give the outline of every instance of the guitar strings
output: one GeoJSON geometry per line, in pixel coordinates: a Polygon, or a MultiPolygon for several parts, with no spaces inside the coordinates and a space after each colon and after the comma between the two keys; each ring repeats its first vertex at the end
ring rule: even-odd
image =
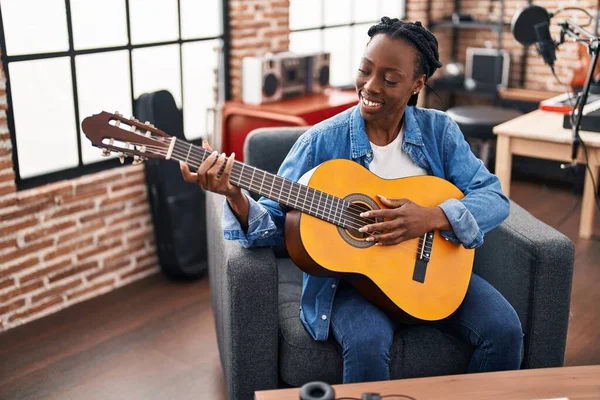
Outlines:
{"type": "MultiPolygon", "coordinates": [[[[327,197],[322,209],[321,208],[321,200],[323,192],[317,191],[321,194],[316,207],[316,213],[323,213],[328,212],[331,222],[335,223],[335,219],[338,213],[337,209],[341,200],[343,209],[339,213],[340,215],[338,220],[341,224],[343,216],[345,215],[349,216],[352,221],[359,226],[346,224],[351,228],[357,230],[369,221],[368,219],[364,219],[351,208],[352,204],[340,199],[325,193],[325,195],[332,198],[332,205],[334,200],[338,200],[338,204],[332,218],[332,211],[327,209],[327,197]]],[[[175,144],[171,153],[183,157],[185,153],[185,162],[191,161],[196,162],[199,166],[204,160],[207,154],[212,153],[208,150],[191,144],[186,142],[181,142],[175,141],[175,144]],[[194,156],[190,161],[190,155],[192,155],[200,157],[200,161],[194,156]],[[183,148],[185,145],[189,146],[187,151],[183,148]]],[[[151,133],[150,138],[156,141],[170,145],[172,138],[159,136],[153,136],[151,133]]],[[[167,150],[161,147],[150,145],[146,145],[146,148],[152,148],[156,150],[165,151],[165,156],[168,152],[168,147],[167,150]]],[[[243,165],[241,171],[234,171],[240,174],[240,178],[238,181],[238,185],[245,178],[243,172],[243,165]]],[[[268,173],[269,180],[266,184],[271,184],[272,187],[275,182],[276,176],[271,177],[268,173]]],[[[302,185],[300,187],[296,199],[296,207],[298,207],[298,201],[301,194],[302,185]]],[[[252,189],[253,178],[250,178],[250,181],[244,181],[245,184],[252,189]]],[[[279,177],[283,180],[281,189],[279,192],[280,198],[283,193],[283,185],[285,182],[285,178],[279,177]]],[[[233,166],[232,173],[236,166],[239,168],[239,162],[236,161],[233,166]]],[[[376,231],[372,233],[366,232],[366,234],[371,235],[377,234],[382,232],[376,231]]],[[[292,198],[288,195],[286,200],[291,204],[292,198]]],[[[313,201],[311,201],[310,212],[313,212],[313,201]]],[[[295,182],[289,181],[292,189],[295,182]]],[[[306,196],[303,203],[304,207],[306,207],[306,196]]],[[[265,179],[263,177],[263,181],[261,184],[261,189],[265,179]]],[[[348,217],[343,219],[347,221],[348,217]]],[[[266,174],[262,170],[261,173],[266,174]]],[[[309,187],[307,187],[307,195],[309,187]]],[[[423,238],[427,235],[426,233],[423,238]]]]}
{"type": "MultiPolygon", "coordinates": [[[[349,228],[358,230],[358,228],[364,226],[359,223],[363,221],[356,218],[352,218],[358,215],[352,212],[347,212],[347,214],[353,219],[352,224],[346,223],[345,226],[341,226],[344,228],[349,227],[349,228]]],[[[146,148],[156,151],[158,155],[166,156],[168,151],[164,147],[160,147],[151,145],[146,145],[146,148]]],[[[416,250],[412,248],[399,244],[397,246],[418,254],[422,251],[416,250]]],[[[423,250],[427,252],[431,252],[431,246],[426,244],[425,246],[419,245],[423,250]]],[[[427,233],[422,236],[404,241],[407,242],[424,239],[427,233]]],[[[316,208],[320,212],[326,211],[325,205],[322,209],[319,201],[316,208]]],[[[172,153],[181,157],[184,155],[179,151],[175,151],[175,148],[172,153]]],[[[379,232],[370,233],[369,231],[364,233],[371,236],[379,232]]],[[[245,180],[244,183],[251,187],[251,183],[245,180]]],[[[310,211],[312,211],[316,207],[310,206],[310,211]]],[[[329,218],[333,221],[329,221],[335,223],[335,218],[329,218]]],[[[193,159],[192,161],[198,162],[199,160],[193,159]]],[[[240,177],[243,178],[243,174],[240,174],[240,177]]],[[[346,218],[343,220],[348,221],[348,219],[346,218]]],[[[203,161],[200,159],[200,163],[203,161]]],[[[334,214],[338,214],[335,211],[334,214]]],[[[341,222],[341,216],[339,221],[341,222]]],[[[288,201],[290,200],[288,196],[288,201]]],[[[331,215],[331,212],[328,213],[331,215]]]]}
{"type": "MultiPolygon", "coordinates": [[[[303,202],[304,206],[312,212],[321,213],[327,212],[334,223],[336,218],[337,211],[332,212],[326,208],[326,205],[318,201],[316,205],[312,204],[307,207],[305,202],[303,202]]],[[[347,206],[345,210],[340,211],[340,219],[349,220],[349,218],[343,218],[342,212],[349,216],[352,221],[357,224],[350,226],[350,228],[357,229],[363,226],[364,219],[358,218],[360,216],[352,211],[347,206]]],[[[252,188],[257,185],[246,179],[246,175],[241,173],[239,169],[234,171],[240,175],[239,183],[243,183],[252,188]]],[[[283,189],[279,191],[280,196],[289,203],[292,204],[292,198],[289,196],[283,196],[283,189]]],[[[151,146],[147,146],[147,148],[151,148],[162,151],[164,156],[167,154],[163,148],[151,146]]],[[[184,154],[180,151],[175,150],[171,153],[183,158],[184,154]]],[[[190,161],[198,163],[199,160],[191,159],[187,161],[190,161]]],[[[266,185],[274,183],[274,180],[269,180],[266,185]]],[[[288,181],[293,184],[297,182],[288,181]]],[[[326,196],[332,196],[326,193],[325,193],[326,196]]],[[[298,206],[299,202],[296,202],[296,206],[298,206]]],[[[297,201],[299,198],[297,195],[297,201]]]]}
{"type": "MultiPolygon", "coordinates": [[[[333,213],[333,217],[331,210],[327,210],[327,198],[322,210],[321,207],[322,191],[316,191],[320,193],[320,197],[316,207],[317,213],[328,211],[330,222],[334,223],[338,212],[339,202],[341,201],[344,207],[339,213],[338,222],[343,223],[342,219],[346,214],[353,222],[358,224],[358,227],[347,223],[348,218],[344,218],[345,225],[353,229],[358,229],[364,225],[365,221],[351,208],[352,203],[349,204],[345,201],[325,193],[326,197],[332,197],[332,205],[334,200],[339,201],[335,211],[333,213]]],[[[191,144],[186,142],[181,143],[176,141],[171,152],[181,157],[186,151],[182,147],[186,144],[189,146],[186,154],[185,162],[189,161],[190,155],[198,156],[202,155],[200,161],[194,156],[191,161],[197,162],[199,166],[209,152],[209,150],[191,144]]],[[[243,173],[245,164],[241,166],[241,171],[235,170],[240,168],[239,162],[235,162],[233,166],[232,170],[240,175],[240,179],[237,180],[239,185],[245,177],[243,173]]],[[[172,137],[153,136],[151,133],[150,138],[166,145],[172,143],[172,137]]],[[[164,157],[169,151],[157,146],[146,145],[147,148],[151,148],[160,152],[164,152],[164,157]]],[[[277,176],[271,177],[270,174],[264,176],[261,185],[261,189],[264,182],[265,177],[269,176],[270,183],[273,185],[277,176]]],[[[296,207],[298,207],[298,201],[301,195],[302,185],[300,185],[296,199],[296,207]]],[[[253,179],[250,177],[250,182],[243,181],[252,190],[253,179]]],[[[429,245],[421,246],[423,250],[432,251],[429,245]]],[[[280,177],[283,181],[279,195],[283,195],[283,184],[287,181],[280,177]]],[[[313,200],[308,211],[313,213],[313,200]]],[[[293,187],[295,182],[287,180],[290,182],[290,191],[293,187]]],[[[292,198],[288,195],[286,200],[291,204],[292,198]]],[[[371,235],[382,232],[375,231],[374,233],[365,233],[371,235]]],[[[306,206],[306,196],[302,205],[306,206]]],[[[426,240],[427,232],[422,238],[426,240]]],[[[253,167],[253,176],[256,168],[253,167]]],[[[309,187],[306,187],[307,195],[309,187]]],[[[260,171],[264,174],[266,172],[260,171]]],[[[314,193],[313,198],[314,201],[314,193]]]]}
{"type": "MultiPolygon", "coordinates": [[[[300,196],[305,196],[303,204],[306,208],[306,203],[308,192],[311,188],[315,192],[321,193],[318,201],[316,207],[313,206],[315,194],[313,194],[313,198],[310,205],[310,212],[314,208],[320,213],[328,212],[331,217],[331,210],[327,209],[327,197],[332,197],[332,205],[334,200],[338,201],[336,208],[339,207],[339,202],[342,201],[342,210],[340,213],[340,219],[345,216],[350,217],[353,221],[362,226],[368,223],[370,219],[364,219],[352,208],[353,204],[329,194],[289,180],[286,180],[290,182],[290,190],[296,184],[300,186],[296,197],[296,206],[298,206],[298,200],[300,200],[300,196]],[[323,193],[327,196],[322,208],[321,207],[321,201],[323,193]],[[302,195],[301,191],[303,186],[307,189],[307,193],[302,195]]],[[[205,156],[211,153],[209,150],[192,145],[186,142],[178,144],[183,148],[186,144],[192,148],[186,154],[186,159],[191,153],[201,158],[200,163],[203,161],[205,156]]],[[[272,187],[275,182],[277,176],[259,170],[262,174],[266,174],[263,178],[259,188],[262,188],[266,179],[267,187],[270,183],[272,187]]],[[[240,184],[245,176],[243,173],[244,167],[239,173],[239,165],[237,161],[233,165],[232,171],[240,174],[240,184]]],[[[252,190],[253,187],[253,179],[250,177],[250,182],[244,181],[252,190]]],[[[338,211],[334,211],[331,219],[334,223],[338,211]]],[[[278,177],[283,180],[280,192],[280,197],[283,192],[283,184],[286,178],[278,177]]],[[[288,194],[287,199],[291,204],[292,198],[288,194]]],[[[180,154],[187,151],[184,149],[180,149],[180,154]]],[[[254,170],[258,170],[254,167],[248,166],[254,170]]],[[[199,161],[193,158],[192,161],[199,161]]],[[[177,141],[174,148],[178,145],[177,141]]],[[[358,229],[355,226],[351,228],[358,229]]],[[[377,231],[373,233],[381,233],[377,231]]]]}
{"type": "MultiPolygon", "coordinates": [[[[364,226],[364,219],[356,218],[359,215],[352,211],[348,211],[350,207],[346,207],[348,210],[345,211],[346,213],[355,224],[350,224],[346,222],[345,226],[341,227],[347,227],[358,230],[360,227],[364,226]]],[[[335,220],[336,219],[337,211],[333,211],[333,218],[332,216],[332,212],[326,208],[325,204],[322,209],[320,206],[320,202],[318,202],[316,209],[319,212],[323,212],[327,211],[329,215],[330,222],[336,225],[338,225],[335,220]]],[[[211,153],[205,149],[201,149],[205,151],[205,153],[201,161],[194,158],[190,161],[195,161],[199,165],[203,160],[207,153],[211,153]]],[[[182,150],[175,151],[175,145],[172,153],[182,157],[185,150],[181,151],[182,150]]],[[[167,152],[164,148],[153,146],[146,146],[151,147],[163,152],[164,152],[163,156],[167,154],[167,152]]],[[[420,246],[424,251],[431,252],[431,246],[427,244],[424,246],[420,246]]],[[[344,211],[345,210],[341,210],[338,220],[341,224],[344,211]]],[[[240,177],[239,181],[241,184],[244,175],[238,171],[234,171],[237,173],[240,173],[240,177]]],[[[252,183],[244,180],[245,185],[246,184],[252,189],[252,183]]],[[[365,234],[372,236],[373,234],[382,233],[377,231],[373,233],[365,232],[365,234]]],[[[422,236],[418,238],[420,239],[426,240],[427,233],[422,236]]],[[[291,198],[287,196],[287,200],[291,205],[291,198]]],[[[310,211],[315,212],[312,210],[316,207],[310,206],[310,211]]],[[[283,188],[280,192],[280,196],[283,192],[283,188]]],[[[348,217],[344,219],[348,222],[348,217]]],[[[290,181],[291,185],[295,182],[290,181]]],[[[326,192],[325,195],[330,196],[326,192]]],[[[296,199],[299,199],[298,195],[296,199]]],[[[298,204],[296,201],[296,207],[298,204]]],[[[306,206],[305,202],[304,204],[305,208],[306,206]]],[[[421,251],[415,251],[418,253],[421,251]]],[[[234,163],[234,167],[236,166],[234,163]]],[[[239,163],[237,166],[239,167],[239,163]]],[[[410,250],[414,251],[413,249],[410,250]]]]}
{"type": "MultiPolygon", "coordinates": [[[[281,196],[283,192],[283,183],[289,181],[291,186],[290,189],[292,189],[294,185],[300,185],[296,199],[296,205],[298,205],[297,201],[303,194],[301,193],[302,187],[306,188],[308,195],[308,190],[312,189],[314,191],[321,193],[320,198],[321,200],[322,194],[331,197],[339,202],[341,201],[347,210],[346,213],[353,217],[354,217],[355,222],[365,225],[369,221],[364,219],[360,215],[350,208],[351,204],[342,199],[340,199],[327,193],[322,192],[317,190],[282,177],[278,177],[283,180],[282,185],[282,189],[279,191],[281,196]]],[[[278,176],[264,172],[265,171],[259,171],[268,177],[267,184],[273,185],[278,176]]],[[[241,163],[236,161],[233,166],[233,171],[240,174],[240,180],[245,177],[243,173],[244,168],[242,165],[242,172],[236,170],[240,168],[241,163]]],[[[191,145],[193,150],[201,151],[202,150],[206,152],[202,155],[200,163],[203,161],[206,155],[211,153],[207,150],[202,148],[198,148],[194,149],[195,146],[191,145]]],[[[325,203],[323,210],[320,209],[320,200],[317,204],[317,211],[327,211],[325,203]]],[[[250,183],[246,182],[251,189],[253,180],[250,177],[250,183]]],[[[255,167],[247,166],[253,170],[257,170],[255,167]]],[[[292,200],[292,198],[288,195],[286,200],[292,200]]],[[[303,203],[306,206],[306,196],[303,203]]],[[[260,186],[263,187],[264,179],[260,186]]],[[[199,156],[202,154],[193,153],[199,156]]],[[[312,200],[311,202],[311,210],[312,208],[312,200]]],[[[336,210],[333,214],[337,214],[336,210]]],[[[178,145],[176,143],[175,147],[178,145]]],[[[193,161],[198,161],[194,159],[193,161]]],[[[329,214],[331,215],[331,211],[329,214]]],[[[314,201],[314,195],[313,198],[314,201]]]]}
{"type": "MultiPolygon", "coordinates": [[[[180,142],[176,141],[172,152],[181,157],[185,156],[185,161],[183,162],[193,161],[199,165],[203,162],[206,155],[211,153],[211,151],[195,145],[185,142],[180,142]],[[190,155],[201,157],[199,161],[195,156],[190,160],[190,155]],[[187,151],[183,148],[186,144],[188,147],[187,151]]],[[[348,215],[352,221],[359,226],[354,225],[349,227],[357,230],[369,221],[367,221],[353,210],[350,208],[353,203],[348,203],[342,199],[340,199],[325,193],[326,196],[330,196],[342,202],[345,207],[340,213],[338,220],[340,223],[344,213],[348,215]],[[349,204],[346,207],[345,204],[349,204]]],[[[319,191],[321,195],[316,207],[317,213],[323,213],[328,212],[331,222],[335,223],[335,218],[337,214],[337,210],[333,212],[333,218],[332,216],[331,210],[327,210],[327,198],[321,210],[321,200],[323,192],[319,191]]],[[[153,139],[166,144],[171,144],[172,138],[168,137],[154,137],[150,135],[153,139]]],[[[243,172],[245,167],[241,166],[241,171],[234,171],[240,174],[240,178],[238,181],[238,185],[245,178],[243,172]]],[[[269,173],[267,176],[271,179],[267,183],[273,185],[275,182],[276,176],[271,177],[269,173]]],[[[253,178],[250,178],[250,181],[244,181],[245,184],[252,189],[253,178]]],[[[301,187],[296,198],[296,208],[298,205],[298,201],[301,194],[301,187]]],[[[233,166],[232,173],[236,167],[240,168],[240,163],[236,161],[233,166]]],[[[425,245],[424,249],[431,252],[431,246],[425,245]]],[[[382,232],[376,231],[372,233],[366,232],[367,234],[372,235],[377,234],[382,232]]],[[[293,189],[294,182],[290,180],[290,189],[293,189]]],[[[311,200],[310,211],[313,212],[313,203],[311,200]]],[[[287,201],[291,204],[291,198],[288,194],[287,201]]],[[[281,198],[283,191],[283,183],[282,188],[279,192],[281,198]]],[[[302,205],[306,206],[306,196],[302,205]]],[[[427,233],[422,236],[425,241],[427,233]]],[[[261,189],[265,179],[263,177],[263,181],[261,184],[261,189]]],[[[266,172],[260,171],[264,174],[266,172]]],[[[280,177],[282,179],[286,179],[281,177],[280,177]]]]}
{"type": "MultiPolygon", "coordinates": [[[[368,222],[362,217],[353,210],[351,209],[352,203],[349,203],[342,199],[337,198],[338,200],[348,204],[342,212],[349,216],[353,221],[362,226],[368,222]]],[[[192,148],[192,153],[200,157],[201,157],[200,164],[204,159],[207,154],[212,154],[209,150],[184,142],[185,143],[179,143],[181,147],[187,145],[192,148]],[[195,149],[198,153],[193,153],[195,149]],[[201,151],[204,151],[204,154],[201,154],[201,151]]],[[[327,200],[325,204],[321,210],[321,197],[317,203],[316,208],[318,212],[323,212],[327,211],[326,206],[327,200]]],[[[275,178],[270,176],[268,177],[272,181],[267,181],[267,185],[274,182],[275,178]]],[[[250,178],[250,182],[244,181],[252,189],[252,178],[250,178]]],[[[423,247],[427,251],[431,251],[431,246],[427,245],[423,247]]],[[[372,233],[367,233],[370,235],[381,233],[382,232],[377,231],[372,233]]],[[[306,208],[306,200],[302,203],[306,208]]],[[[313,209],[312,200],[311,202],[310,209],[313,209]]],[[[238,162],[236,161],[233,167],[235,168],[238,162]]],[[[316,191],[318,190],[306,186],[306,187],[316,191]]],[[[299,200],[299,196],[297,195],[295,200],[299,200]]],[[[357,229],[356,226],[351,226],[351,228],[357,229]]],[[[426,237],[427,233],[423,235],[423,239],[426,237]]],[[[177,147],[178,142],[177,141],[174,147],[177,147]]],[[[262,174],[267,173],[263,171],[260,171],[262,174]]],[[[288,200],[292,200],[291,199],[288,195],[288,200]]],[[[185,152],[184,148],[180,150],[185,152]]],[[[325,195],[330,196],[329,194],[325,193],[325,195]]],[[[262,189],[262,182],[260,186],[262,189]]],[[[294,182],[290,181],[293,185],[294,182]]],[[[297,201],[295,205],[298,205],[297,201]]],[[[338,212],[334,212],[335,215],[338,212]]],[[[299,194],[301,197],[302,193],[299,194]]],[[[280,190],[280,195],[282,192],[280,190]]],[[[324,193],[319,191],[317,192],[324,193]]],[[[331,215],[331,212],[328,213],[331,215]]],[[[279,177],[283,179],[285,178],[279,177]]],[[[241,182],[241,178],[239,181],[241,182]]],[[[314,195],[313,198],[314,201],[314,195]]]]}
{"type": "MultiPolygon", "coordinates": [[[[351,218],[344,218],[343,218],[345,223],[342,227],[347,227],[353,229],[357,229],[364,225],[363,220],[356,218],[357,214],[351,210],[348,205],[345,210],[342,210],[338,219],[338,222],[342,223],[342,218],[345,214],[351,218]],[[348,219],[352,220],[356,224],[352,224],[348,223],[348,219]]],[[[337,210],[333,212],[333,218],[332,216],[332,212],[326,208],[325,204],[322,209],[320,200],[316,207],[317,212],[322,212],[328,211],[330,222],[336,225],[338,225],[335,220],[337,214],[337,210]]],[[[419,247],[424,251],[431,252],[432,245],[428,245],[426,241],[426,243],[423,247],[422,243],[419,247]]],[[[202,162],[204,158],[210,151],[203,149],[205,153],[202,158],[202,160],[198,160],[194,157],[191,161],[194,161],[198,163],[198,165],[202,162]]],[[[174,145],[173,153],[182,157],[185,150],[177,149],[177,152],[174,145]]],[[[164,148],[153,146],[148,146],[165,153],[161,155],[166,155],[167,153],[164,148]]],[[[244,180],[244,183],[252,189],[252,180],[249,182],[244,180]]],[[[240,178],[238,184],[242,182],[244,175],[243,173],[240,173],[240,178]]],[[[311,203],[309,213],[314,211],[315,207],[311,203]]],[[[377,231],[373,233],[366,232],[365,234],[372,236],[373,234],[382,233],[377,231]]],[[[426,240],[427,232],[423,236],[418,238],[420,240],[426,240]]],[[[287,200],[291,205],[291,198],[287,195],[287,200]]],[[[306,208],[306,201],[302,203],[306,208]]],[[[280,192],[280,196],[283,192],[283,188],[280,192]]],[[[298,205],[297,200],[296,202],[296,208],[298,205]]],[[[189,158],[187,154],[186,152],[186,158],[189,158]]],[[[298,195],[296,200],[300,199],[298,195]]],[[[239,170],[234,172],[239,173],[239,170]]],[[[290,182],[292,185],[293,183],[291,180],[290,182]]],[[[412,249],[409,250],[414,251],[416,250],[412,249]]],[[[416,251],[418,253],[421,251],[416,251]]],[[[325,195],[329,196],[328,194],[325,195]]]]}
{"type": "MultiPolygon", "coordinates": [[[[364,226],[366,222],[362,217],[350,208],[350,204],[341,199],[335,197],[325,193],[326,196],[330,196],[337,200],[342,202],[342,206],[349,204],[340,212],[340,216],[338,219],[341,223],[341,220],[344,216],[344,214],[350,217],[350,219],[354,222],[360,227],[364,226]]],[[[338,212],[337,210],[332,212],[326,208],[326,203],[321,208],[321,201],[317,202],[316,208],[311,200],[311,206],[306,207],[306,197],[303,202],[304,207],[309,208],[312,212],[315,208],[317,212],[325,212],[327,211],[331,218],[334,223],[338,212]],[[330,216],[333,214],[333,217],[330,216]]],[[[248,187],[253,188],[253,180],[248,181],[244,178],[248,178],[240,171],[234,170],[233,172],[239,173],[241,178],[237,180],[240,183],[245,183],[248,187]]],[[[274,183],[276,180],[268,175],[265,176],[269,176],[270,181],[267,181],[267,186],[274,183]]],[[[183,157],[183,151],[175,151],[175,148],[173,153],[179,156],[183,157]]],[[[288,195],[285,199],[288,203],[292,204],[292,197],[288,195]]],[[[298,204],[297,200],[300,200],[301,192],[296,197],[296,201],[295,203],[297,208],[298,204]]],[[[289,181],[292,186],[290,187],[292,188],[294,184],[301,185],[293,181],[289,181]]],[[[280,196],[283,194],[283,187],[279,192],[280,196]]],[[[198,160],[194,158],[189,161],[198,162],[198,160]]],[[[350,228],[358,229],[355,225],[350,228]]],[[[198,164],[202,162],[204,160],[201,160],[198,164]]],[[[348,217],[343,219],[348,220],[348,217]]],[[[284,178],[279,177],[283,180],[284,178]]],[[[310,187],[305,187],[308,189],[310,187]]]]}

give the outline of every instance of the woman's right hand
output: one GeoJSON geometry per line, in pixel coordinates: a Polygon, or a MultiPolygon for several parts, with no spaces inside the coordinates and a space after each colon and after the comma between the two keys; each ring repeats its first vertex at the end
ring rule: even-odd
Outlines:
{"type": "MultiPolygon", "coordinates": [[[[187,164],[180,162],[180,167],[184,180],[190,183],[196,183],[205,190],[214,192],[225,196],[229,199],[238,199],[243,195],[240,188],[231,184],[229,180],[234,163],[235,157],[235,153],[233,153],[227,158],[223,152],[220,156],[215,150],[199,166],[196,173],[191,172],[187,164]],[[225,168],[223,172],[219,177],[218,173],[225,163],[225,168]]],[[[208,151],[213,151],[206,140],[203,140],[202,147],[208,151]]]]}

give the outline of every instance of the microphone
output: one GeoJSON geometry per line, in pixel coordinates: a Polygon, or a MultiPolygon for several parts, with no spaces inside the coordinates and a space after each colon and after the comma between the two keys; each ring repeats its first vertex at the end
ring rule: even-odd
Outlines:
{"type": "MultiPolygon", "coordinates": [[[[554,73],[554,63],[556,59],[556,49],[558,44],[564,42],[564,29],[561,33],[561,38],[559,43],[556,43],[551,37],[549,29],[550,20],[554,15],[541,6],[534,5],[530,5],[517,11],[512,20],[511,25],[511,30],[516,40],[524,46],[536,44],[538,52],[543,58],[545,63],[549,65],[554,73]]],[[[561,168],[568,168],[576,165],[576,159],[580,140],[574,128],[572,142],[572,162],[569,164],[562,164],[561,168]]]]}
{"type": "Polygon", "coordinates": [[[552,39],[550,35],[549,27],[549,23],[545,21],[534,25],[534,27],[538,43],[537,44],[538,51],[543,58],[545,63],[549,65],[552,68],[554,68],[554,62],[556,59],[556,43],[552,39]]]}
{"type": "MultiPolygon", "coordinates": [[[[539,24],[548,23],[553,16],[553,14],[548,12],[545,8],[535,5],[531,5],[517,11],[514,16],[511,23],[511,30],[516,40],[524,46],[528,46],[540,41],[540,39],[534,26],[539,24]]],[[[548,38],[549,36],[549,29],[548,31],[548,38]]]]}

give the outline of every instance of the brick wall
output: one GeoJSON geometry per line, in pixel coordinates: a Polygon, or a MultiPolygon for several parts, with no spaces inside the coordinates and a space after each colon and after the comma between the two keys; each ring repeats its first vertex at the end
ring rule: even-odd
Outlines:
{"type": "MultiPolygon", "coordinates": [[[[548,66],[544,64],[542,57],[535,51],[534,46],[530,46],[526,62],[526,72],[524,88],[528,89],[558,92],[565,92],[564,86],[557,83],[548,66]]],[[[485,47],[486,42],[490,42],[495,49],[498,42],[498,33],[485,29],[459,29],[457,60],[464,64],[467,47],[485,47]]],[[[515,40],[509,28],[505,28],[502,37],[502,47],[511,53],[510,87],[521,87],[521,62],[523,54],[523,46],[515,40]]],[[[557,60],[555,64],[555,70],[563,83],[570,83],[573,69],[578,66],[577,47],[572,43],[564,43],[557,53],[557,60]]],[[[475,19],[486,20],[498,20],[500,16],[500,1],[461,0],[461,12],[473,15],[475,19]]],[[[597,1],[589,0],[539,0],[534,3],[554,12],[558,7],[577,6],[594,13],[597,1]]],[[[451,28],[440,28],[434,32],[440,41],[440,55],[442,63],[448,63],[451,59],[451,28]]],[[[408,0],[408,19],[425,18],[426,0],[408,0]]],[[[560,29],[555,23],[567,17],[571,17],[580,24],[587,20],[582,13],[566,13],[553,18],[551,25],[551,36],[558,40],[560,29]]],[[[439,19],[453,12],[453,1],[444,2],[433,0],[432,19],[439,19]]],[[[504,22],[510,23],[517,10],[527,5],[525,0],[505,0],[504,22]]]]}
{"type": "Polygon", "coordinates": [[[231,47],[230,70],[232,99],[241,99],[241,66],[243,57],[252,56],[260,56],[270,52],[274,53],[289,50],[289,0],[229,0],[230,11],[231,47]]]}
{"type": "MultiPolygon", "coordinates": [[[[5,78],[0,66],[0,331],[22,324],[124,285],[158,271],[153,231],[145,187],[143,166],[119,168],[75,179],[17,192],[15,187],[10,136],[7,127],[6,112],[5,78]]],[[[289,45],[289,0],[230,0],[232,92],[238,99],[241,95],[240,69],[242,57],[287,50],[289,45]]]]}
{"type": "MultiPolygon", "coordinates": [[[[425,27],[429,26],[429,22],[427,15],[427,0],[406,0],[406,15],[405,19],[411,21],[421,21],[425,27]]],[[[431,19],[434,20],[439,19],[452,12],[453,7],[451,1],[445,1],[431,0],[431,19]]],[[[440,58],[443,63],[446,58],[445,54],[450,54],[449,50],[451,45],[451,41],[449,36],[438,32],[434,32],[438,40],[438,47],[440,50],[440,58]]],[[[417,106],[425,106],[425,97],[420,95],[417,106]]]]}
{"type": "MultiPolygon", "coordinates": [[[[529,89],[562,92],[566,90],[559,84],[552,75],[549,67],[545,65],[541,56],[535,51],[534,46],[530,46],[526,64],[525,88],[529,89]]],[[[571,81],[573,69],[578,66],[577,47],[574,43],[566,43],[560,46],[555,64],[555,69],[563,84],[571,81]]],[[[519,86],[521,75],[520,66],[524,47],[516,41],[508,29],[503,33],[503,47],[510,52],[512,61],[511,70],[511,86],[519,86]]],[[[554,11],[561,6],[565,7],[570,6],[581,7],[593,13],[596,7],[596,1],[588,0],[569,0],[565,1],[545,0],[539,0],[534,3],[546,8],[550,11],[554,11]]],[[[468,46],[484,45],[485,40],[491,40],[494,44],[497,37],[490,32],[486,32],[476,37],[476,32],[462,32],[459,42],[463,50],[468,46]]],[[[575,13],[571,12],[559,15],[552,20],[551,27],[551,34],[554,39],[558,39],[560,31],[557,22],[569,16],[574,17],[575,21],[582,23],[586,21],[582,13],[575,13]]],[[[505,22],[510,22],[518,9],[524,6],[525,1],[507,0],[505,4],[505,22]]],[[[487,7],[482,7],[484,3],[471,0],[463,2],[468,10],[479,18],[487,15],[487,7]]],[[[492,13],[495,17],[500,15],[500,9],[497,2],[492,13]]]]}
{"type": "Polygon", "coordinates": [[[111,290],[158,271],[152,225],[144,181],[144,169],[140,166],[129,166],[17,192],[15,188],[11,144],[6,117],[7,105],[4,74],[0,66],[0,332],[57,311],[70,305],[111,290]]]}
{"type": "MultiPolygon", "coordinates": [[[[230,0],[231,54],[231,73],[232,95],[235,100],[241,97],[241,81],[240,77],[241,61],[243,57],[288,50],[289,41],[289,0],[230,0]]],[[[555,81],[548,67],[543,62],[542,58],[535,52],[534,47],[530,46],[526,64],[525,88],[530,89],[563,92],[564,88],[555,81]]],[[[490,41],[493,46],[497,46],[497,33],[482,29],[459,30],[457,61],[465,63],[466,47],[485,47],[486,41],[490,41]]],[[[502,36],[503,47],[510,52],[511,62],[510,87],[520,87],[521,77],[521,61],[523,54],[523,47],[514,38],[507,27],[502,36]]],[[[573,69],[578,64],[576,44],[566,42],[557,53],[556,72],[562,81],[568,83],[573,69]]],[[[462,0],[462,12],[471,14],[478,19],[498,19],[500,14],[500,3],[496,1],[462,0]]],[[[592,0],[539,0],[534,3],[545,7],[550,11],[555,11],[558,7],[575,6],[594,11],[597,3],[592,0]]],[[[407,20],[421,20],[427,27],[427,0],[406,0],[407,20]]],[[[443,28],[434,31],[439,41],[441,61],[445,64],[451,60],[451,28],[443,28]]],[[[453,13],[453,1],[432,0],[431,18],[436,20],[453,13]]],[[[517,10],[527,5],[526,0],[505,0],[505,12],[504,21],[510,23],[517,10]]],[[[559,28],[553,22],[551,32],[554,39],[558,38],[559,28]]],[[[573,18],[580,23],[586,21],[582,14],[572,13],[573,18]]],[[[553,21],[560,20],[564,15],[559,15],[553,21]]]]}
{"type": "MultiPolygon", "coordinates": [[[[230,64],[231,70],[232,98],[237,99],[241,98],[241,63],[243,57],[287,50],[289,45],[289,0],[230,0],[231,56],[230,64]]],[[[563,92],[564,88],[557,83],[539,55],[535,52],[534,47],[530,46],[526,64],[525,88],[530,89],[563,92]]],[[[485,47],[486,42],[490,42],[494,48],[497,44],[497,33],[484,29],[466,29],[458,31],[458,53],[457,61],[465,63],[466,47],[485,47]]],[[[503,47],[510,52],[511,60],[510,87],[520,87],[521,63],[523,48],[513,37],[509,29],[505,28],[502,38],[503,47]]],[[[565,43],[557,54],[556,71],[563,82],[570,82],[572,69],[578,65],[576,46],[572,43],[565,43]]],[[[471,14],[478,19],[498,19],[500,14],[500,5],[498,1],[462,0],[462,12],[471,14]]],[[[595,11],[596,2],[592,0],[539,0],[535,2],[553,12],[560,6],[576,6],[595,11]]],[[[406,18],[411,21],[420,20],[427,26],[427,0],[406,0],[407,13],[406,18]]],[[[451,28],[439,28],[435,33],[439,41],[441,61],[445,64],[451,61],[451,28]]],[[[431,0],[431,16],[434,21],[453,13],[453,1],[431,0]]],[[[524,0],[505,0],[505,12],[504,21],[510,23],[517,10],[528,3],[524,0]]],[[[554,22],[551,31],[553,38],[558,38],[559,29],[554,22]]],[[[572,14],[576,21],[582,22],[586,19],[580,14],[572,14]]],[[[560,20],[563,16],[559,16],[552,21],[560,20]]]]}

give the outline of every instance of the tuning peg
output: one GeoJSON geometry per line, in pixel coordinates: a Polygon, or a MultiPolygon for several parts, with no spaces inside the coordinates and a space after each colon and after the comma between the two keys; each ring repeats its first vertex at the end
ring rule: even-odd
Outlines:
{"type": "Polygon", "coordinates": [[[105,157],[109,157],[111,153],[107,148],[103,148],[102,151],[102,156],[105,157]]]}
{"type": "Polygon", "coordinates": [[[123,153],[119,153],[119,157],[121,164],[124,164],[125,159],[125,155],[123,153]]]}
{"type": "Polygon", "coordinates": [[[138,165],[142,163],[143,163],[144,160],[145,159],[136,155],[134,155],[134,159],[133,160],[132,165],[138,165]]]}
{"type": "MultiPolygon", "coordinates": [[[[118,118],[115,122],[115,127],[119,127],[121,123],[121,122],[118,118]]],[[[117,111],[115,111],[114,116],[121,117],[122,115],[117,111]]]]}

